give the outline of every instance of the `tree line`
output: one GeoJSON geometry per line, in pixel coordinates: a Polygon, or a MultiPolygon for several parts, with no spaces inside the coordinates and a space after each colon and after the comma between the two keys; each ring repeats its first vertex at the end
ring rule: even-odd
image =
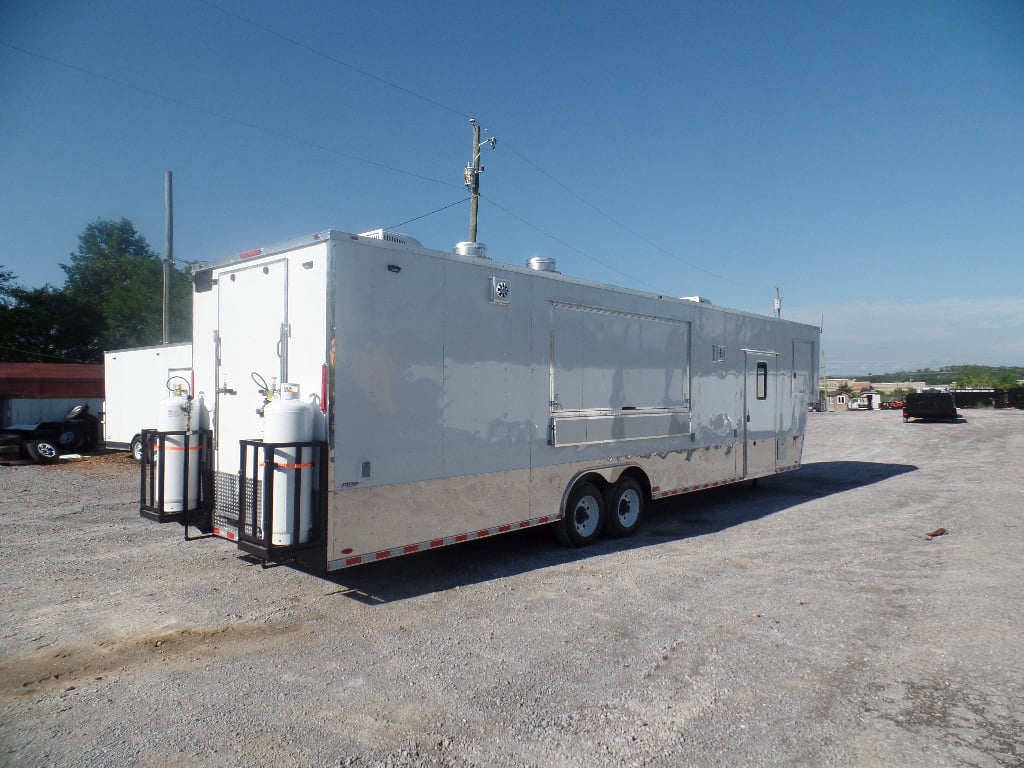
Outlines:
{"type": "Polygon", "coordinates": [[[1008,389],[1018,386],[1017,381],[1024,377],[1024,367],[1004,366],[989,366],[974,364],[945,366],[937,370],[928,368],[914,371],[901,371],[883,374],[869,374],[866,380],[876,382],[923,381],[930,386],[955,387],[961,389],[1008,389]]]}
{"type": "MultiPolygon", "coordinates": [[[[161,344],[163,337],[163,262],[129,220],[124,218],[119,221],[97,219],[81,233],[77,250],[70,254],[70,263],[60,265],[65,275],[64,285],[29,288],[17,284],[18,276],[0,263],[0,362],[103,362],[103,351],[161,344]]],[[[189,274],[171,265],[169,287],[169,342],[191,341],[192,290],[189,274]]]]}

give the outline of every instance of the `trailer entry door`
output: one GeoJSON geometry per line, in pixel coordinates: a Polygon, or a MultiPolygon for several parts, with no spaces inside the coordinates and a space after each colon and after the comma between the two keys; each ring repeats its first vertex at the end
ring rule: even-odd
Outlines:
{"type": "Polygon", "coordinates": [[[773,352],[763,352],[745,351],[744,424],[744,476],[755,476],[774,472],[776,468],[776,405],[778,385],[776,379],[776,369],[777,355],[773,352]]]}
{"type": "Polygon", "coordinates": [[[280,384],[287,375],[288,310],[287,303],[287,261],[277,261],[251,264],[237,270],[220,273],[218,281],[218,345],[216,402],[213,417],[216,463],[215,472],[237,478],[240,440],[262,438],[262,419],[258,412],[264,406],[264,399],[254,378],[254,372],[269,385],[280,384]]]}

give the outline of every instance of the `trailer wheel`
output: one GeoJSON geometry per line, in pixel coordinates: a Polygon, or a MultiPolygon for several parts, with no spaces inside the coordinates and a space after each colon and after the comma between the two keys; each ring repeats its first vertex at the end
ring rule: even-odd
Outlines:
{"type": "Polygon", "coordinates": [[[556,534],[559,540],[564,546],[579,547],[592,543],[600,536],[604,523],[604,496],[596,486],[588,482],[583,482],[576,485],[570,495],[566,506],[565,515],[556,527],[556,534]]]}
{"type": "Polygon", "coordinates": [[[129,450],[132,457],[137,462],[141,463],[143,459],[143,441],[141,435],[137,435],[132,438],[129,450]]]}
{"type": "Polygon", "coordinates": [[[615,537],[627,537],[635,533],[640,524],[644,505],[644,493],[639,483],[631,477],[623,477],[613,486],[609,490],[606,499],[606,531],[608,535],[615,537]]]}
{"type": "Polygon", "coordinates": [[[26,451],[30,459],[37,463],[44,464],[48,464],[56,462],[60,455],[60,451],[55,441],[45,440],[31,440],[25,444],[26,451]]]}

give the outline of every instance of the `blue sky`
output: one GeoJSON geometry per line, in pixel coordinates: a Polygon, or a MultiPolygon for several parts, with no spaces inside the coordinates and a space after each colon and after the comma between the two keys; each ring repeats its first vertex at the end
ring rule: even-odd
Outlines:
{"type": "Polygon", "coordinates": [[[468,236],[468,201],[461,177],[471,149],[471,115],[499,142],[484,153],[479,238],[497,260],[518,263],[537,255],[555,258],[562,273],[672,295],[700,295],[741,310],[770,313],[777,285],[783,298],[783,316],[822,325],[827,372],[855,374],[962,363],[1024,366],[1024,2],[670,2],[594,3],[334,2],[247,0],[111,0],[100,5],[58,0],[0,0],[0,263],[27,286],[60,285],[80,233],[93,220],[130,218],[159,254],[164,248],[164,171],[174,171],[175,257],[185,262],[216,258],[329,228],[355,232],[395,225],[432,248],[447,249],[468,236]]]}

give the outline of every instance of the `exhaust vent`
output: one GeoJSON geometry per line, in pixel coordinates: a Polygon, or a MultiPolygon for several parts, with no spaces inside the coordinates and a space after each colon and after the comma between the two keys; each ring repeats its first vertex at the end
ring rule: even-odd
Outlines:
{"type": "Polygon", "coordinates": [[[559,274],[556,268],[556,263],[554,259],[536,256],[530,258],[526,263],[528,268],[535,271],[544,271],[559,274]]]}
{"type": "Polygon", "coordinates": [[[491,276],[490,281],[490,303],[505,305],[510,302],[511,294],[511,288],[508,282],[500,278],[491,276]]]}
{"type": "Polygon", "coordinates": [[[382,229],[377,229],[367,232],[359,233],[359,237],[374,239],[390,243],[420,247],[423,247],[419,241],[408,235],[393,231],[382,229]]]}
{"type": "Polygon", "coordinates": [[[464,256],[469,256],[481,258],[490,258],[486,256],[486,245],[482,243],[468,241],[464,241],[455,244],[454,249],[454,253],[464,256]]]}

